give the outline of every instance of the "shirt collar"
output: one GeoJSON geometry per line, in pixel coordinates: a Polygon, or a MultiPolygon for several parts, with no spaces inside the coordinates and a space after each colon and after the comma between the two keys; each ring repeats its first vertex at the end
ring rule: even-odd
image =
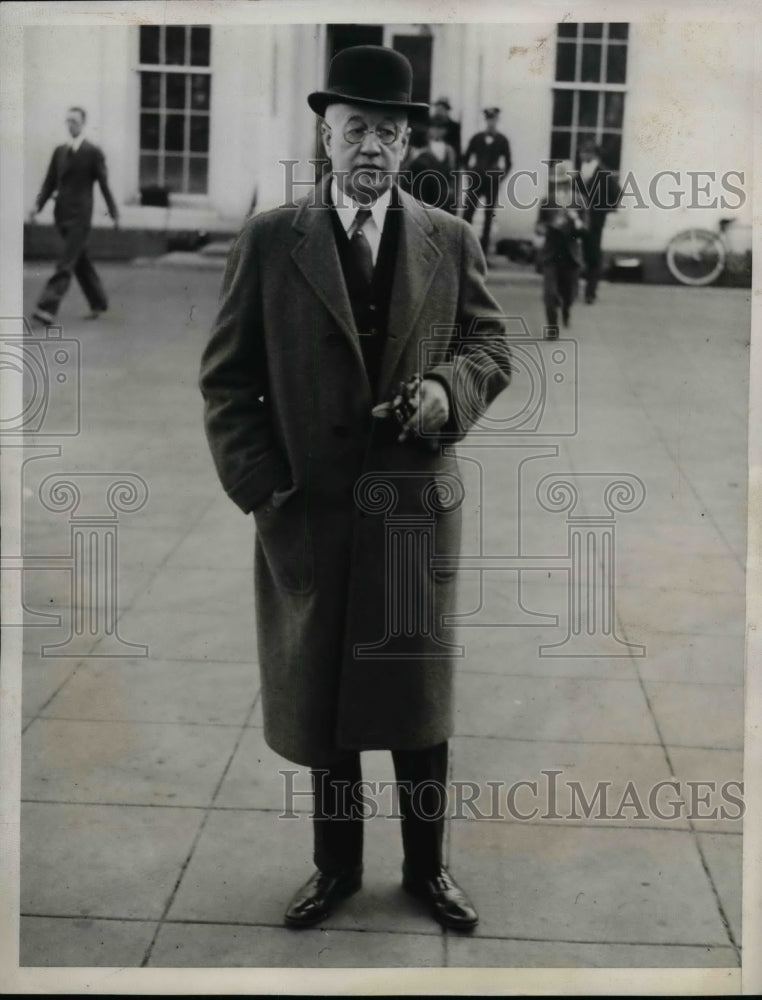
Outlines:
{"type": "Polygon", "coordinates": [[[77,152],[85,138],[82,131],[78,136],[70,139],[69,144],[70,148],[77,152]]]}
{"type": "MultiPolygon", "coordinates": [[[[345,231],[348,233],[354,221],[358,208],[363,207],[356,204],[346,196],[340,197],[336,177],[331,177],[330,194],[332,203],[345,231]]],[[[391,198],[391,189],[389,188],[380,195],[370,206],[371,215],[379,231],[383,232],[385,217],[391,198]]]]}

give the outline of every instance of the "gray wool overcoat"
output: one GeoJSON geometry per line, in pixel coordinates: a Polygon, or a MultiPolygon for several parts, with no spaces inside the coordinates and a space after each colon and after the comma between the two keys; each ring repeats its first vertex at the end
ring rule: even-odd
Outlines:
{"type": "Polygon", "coordinates": [[[232,501],[255,517],[255,600],[265,739],[273,750],[295,763],[317,767],[331,764],[342,750],[425,748],[446,740],[452,733],[453,636],[444,619],[455,610],[455,568],[432,565],[431,556],[458,556],[462,491],[451,443],[461,438],[510,380],[510,357],[499,307],[486,288],[484,257],[468,225],[442,211],[426,208],[399,190],[400,227],[386,338],[378,386],[370,387],[336,246],[325,180],[304,200],[248,219],[230,254],[219,311],[200,369],[207,436],[221,482],[232,501]],[[450,399],[450,418],[436,440],[399,442],[370,416],[372,407],[417,372],[443,382],[450,399]]]}

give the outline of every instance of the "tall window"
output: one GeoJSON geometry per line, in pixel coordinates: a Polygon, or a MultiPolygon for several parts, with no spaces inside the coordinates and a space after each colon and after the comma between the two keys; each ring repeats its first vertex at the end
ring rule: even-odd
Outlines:
{"type": "Polygon", "coordinates": [[[626,88],[628,23],[563,23],[557,25],[556,63],[550,159],[576,159],[581,145],[589,138],[602,148],[602,160],[614,170],[620,170],[622,134],[626,88]]]}
{"type": "Polygon", "coordinates": [[[210,28],[206,26],[141,26],[139,43],[140,101],[140,153],[139,174],[140,186],[159,185],[177,193],[206,194],[208,185],[209,131],[211,87],[210,52],[210,28]]]}

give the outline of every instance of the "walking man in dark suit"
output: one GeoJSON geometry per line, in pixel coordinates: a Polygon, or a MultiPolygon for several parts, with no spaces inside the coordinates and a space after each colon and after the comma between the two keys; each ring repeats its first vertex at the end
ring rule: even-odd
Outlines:
{"type": "Polygon", "coordinates": [[[602,234],[608,213],[617,209],[621,192],[612,171],[601,162],[601,148],[591,141],[587,141],[579,150],[578,167],[574,182],[576,200],[584,210],[585,229],[582,235],[582,248],[584,257],[586,285],[585,290],[585,302],[592,305],[595,301],[602,268],[602,234]]]}
{"type": "Polygon", "coordinates": [[[456,560],[460,547],[462,485],[455,456],[443,444],[461,439],[509,380],[510,360],[501,312],[485,285],[485,261],[469,226],[443,211],[424,207],[397,186],[396,178],[408,144],[408,116],[427,107],[411,103],[412,71],[406,57],[382,46],[357,46],[340,51],[330,65],[327,89],[309,94],[308,103],[318,117],[331,171],[305,198],[247,220],[230,255],[219,312],[200,367],[207,436],[222,484],[233,502],[256,519],[255,596],[265,740],[276,753],[313,770],[315,872],[293,898],[283,919],[292,929],[315,925],[361,886],[363,841],[360,750],[391,749],[396,774],[404,856],[403,883],[444,926],[467,931],[477,923],[476,909],[446,867],[443,852],[449,740],[453,727],[453,647],[447,619],[455,610],[455,569],[433,570],[431,553],[456,560]],[[404,523],[404,552],[398,561],[388,532],[404,523]]]}
{"type": "Polygon", "coordinates": [[[484,218],[481,243],[484,254],[488,254],[491,228],[502,180],[510,171],[512,164],[510,146],[507,137],[497,130],[497,122],[501,110],[495,106],[484,109],[485,129],[472,137],[463,156],[464,165],[467,169],[463,179],[463,192],[465,201],[464,218],[466,222],[471,223],[480,200],[484,208],[484,218]]]}
{"type": "Polygon", "coordinates": [[[52,322],[69,287],[72,274],[76,276],[90,307],[89,318],[95,319],[108,308],[108,301],[99,277],[87,253],[87,244],[90,232],[93,207],[93,184],[98,181],[115,228],[118,228],[118,211],[108,183],[104,154],[82,135],[87,113],[81,108],[71,107],[65,120],[72,140],[54,149],[46,176],[30,216],[30,223],[52,195],[56,193],[54,217],[56,226],[64,242],[54,273],[43,290],[32,316],[44,323],[52,322]]]}

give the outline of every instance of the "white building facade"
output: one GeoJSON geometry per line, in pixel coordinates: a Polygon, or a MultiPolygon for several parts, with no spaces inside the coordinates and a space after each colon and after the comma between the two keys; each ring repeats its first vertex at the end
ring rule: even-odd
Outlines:
{"type": "MultiPolygon", "coordinates": [[[[453,118],[461,122],[463,142],[482,127],[481,109],[492,104],[503,109],[498,127],[510,138],[514,175],[511,203],[498,212],[495,235],[524,238],[531,233],[537,213],[532,201],[543,193],[549,158],[573,158],[580,141],[589,135],[602,144],[613,167],[636,188],[605,231],[608,247],[657,249],[688,222],[712,228],[719,217],[737,214],[750,221],[753,52],[751,34],[743,23],[687,23],[666,28],[652,20],[629,23],[362,25],[145,25],[102,27],[28,27],[25,31],[25,205],[31,208],[55,144],[65,140],[63,119],[70,104],[88,110],[88,134],[106,153],[111,186],[127,228],[236,230],[253,205],[257,212],[285,200],[286,171],[280,160],[296,161],[295,176],[308,178],[317,148],[316,121],[305,100],[307,92],[324,86],[330,55],[347,44],[370,42],[392,45],[409,55],[415,70],[417,100],[448,96],[453,118]],[[145,204],[141,189],[169,189],[169,208],[145,204]]],[[[109,224],[98,195],[94,225],[109,224]]]]}

